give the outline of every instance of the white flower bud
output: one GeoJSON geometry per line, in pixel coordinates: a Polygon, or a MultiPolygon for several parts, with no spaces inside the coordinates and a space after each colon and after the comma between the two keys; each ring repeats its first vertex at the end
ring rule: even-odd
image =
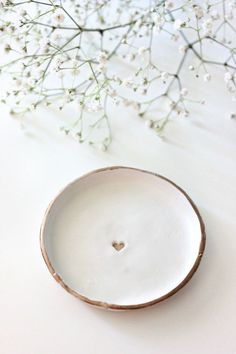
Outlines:
{"type": "Polygon", "coordinates": [[[161,78],[164,82],[165,81],[168,79],[169,75],[167,72],[162,72],[161,74],[161,78]]]}
{"type": "Polygon", "coordinates": [[[174,22],[173,26],[174,28],[174,30],[179,30],[184,27],[186,26],[186,22],[180,19],[176,19],[174,22]]]}
{"type": "Polygon", "coordinates": [[[205,35],[210,35],[212,30],[213,22],[211,18],[206,19],[205,21],[203,21],[202,25],[202,29],[205,35]]]}
{"type": "Polygon", "coordinates": [[[178,49],[179,53],[181,54],[185,54],[187,50],[187,46],[183,45],[180,45],[178,49]]]}
{"type": "Polygon", "coordinates": [[[106,53],[104,52],[100,52],[97,59],[99,63],[99,64],[106,65],[107,63],[108,58],[106,53]]]}
{"type": "Polygon", "coordinates": [[[231,78],[233,78],[231,73],[230,72],[226,72],[224,76],[224,81],[227,83],[233,79],[231,78]]]}
{"type": "Polygon", "coordinates": [[[171,1],[166,0],[165,3],[165,8],[168,9],[172,9],[174,7],[174,3],[171,1]]]}
{"type": "Polygon", "coordinates": [[[156,26],[159,27],[160,27],[164,24],[165,20],[164,20],[163,16],[162,16],[158,14],[155,16],[155,17],[154,21],[156,26]]]}
{"type": "Polygon", "coordinates": [[[180,92],[180,95],[184,97],[188,95],[188,90],[186,88],[182,88],[180,92]]]}
{"type": "Polygon", "coordinates": [[[213,10],[210,14],[212,19],[214,20],[218,20],[220,17],[220,16],[217,10],[213,10]]]}
{"type": "Polygon", "coordinates": [[[55,22],[59,23],[57,24],[63,23],[65,19],[65,15],[64,14],[61,10],[57,10],[54,15],[54,18],[55,22]]]}
{"type": "Polygon", "coordinates": [[[144,47],[140,47],[138,50],[138,54],[142,56],[145,54],[146,50],[146,48],[144,47]]]}
{"type": "Polygon", "coordinates": [[[128,88],[132,88],[133,84],[133,80],[129,78],[124,79],[122,81],[122,85],[128,88]]]}
{"type": "Polygon", "coordinates": [[[204,16],[204,12],[202,8],[203,7],[197,6],[195,6],[194,9],[195,16],[199,19],[200,19],[204,16]]]}
{"type": "Polygon", "coordinates": [[[211,75],[208,73],[206,73],[203,78],[203,79],[205,82],[209,82],[211,79],[211,75]]]}

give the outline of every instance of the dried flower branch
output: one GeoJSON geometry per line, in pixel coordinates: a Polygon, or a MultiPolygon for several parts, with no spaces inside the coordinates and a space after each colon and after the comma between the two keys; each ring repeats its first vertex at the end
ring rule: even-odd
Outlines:
{"type": "Polygon", "coordinates": [[[0,71],[9,73],[13,81],[11,88],[2,96],[2,102],[12,105],[12,114],[21,116],[27,112],[34,110],[41,104],[51,105],[57,100],[59,109],[63,109],[69,103],[76,104],[79,108],[79,114],[74,123],[62,128],[66,134],[71,134],[80,142],[98,143],[104,151],[111,142],[111,135],[109,109],[111,103],[116,105],[123,104],[136,110],[138,116],[145,120],[146,125],[160,134],[174,114],[187,116],[189,112],[187,108],[189,100],[188,90],[183,83],[182,74],[185,69],[192,71],[196,77],[202,76],[203,82],[211,81],[211,65],[221,66],[224,70],[224,82],[233,99],[236,100],[236,54],[235,37],[236,29],[234,23],[236,1],[208,1],[204,2],[155,0],[140,2],[132,0],[120,0],[116,1],[100,0],[66,1],[47,0],[39,1],[35,0],[21,1],[0,0],[1,9],[0,32],[4,49],[8,56],[7,62],[0,64],[0,71]],[[176,67],[167,71],[156,61],[157,40],[162,37],[178,43],[180,59],[176,67]],[[166,112],[156,120],[150,119],[150,110],[156,106],[161,99],[165,102],[166,112]],[[208,46],[209,42],[222,49],[222,59],[210,57],[208,46]],[[119,72],[118,68],[121,62],[131,64],[130,74],[125,76],[119,72]],[[188,66],[186,58],[193,55],[193,64],[188,66]]]}

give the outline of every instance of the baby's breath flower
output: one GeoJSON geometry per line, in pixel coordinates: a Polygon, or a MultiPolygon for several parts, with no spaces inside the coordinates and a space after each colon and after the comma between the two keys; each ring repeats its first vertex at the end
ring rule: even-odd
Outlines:
{"type": "Polygon", "coordinates": [[[171,36],[171,40],[175,42],[177,42],[179,39],[179,35],[177,34],[172,34],[171,36]]]}
{"type": "Polygon", "coordinates": [[[126,57],[127,59],[128,60],[131,62],[135,60],[136,56],[134,53],[129,53],[129,55],[128,53],[126,57]]]}
{"type": "Polygon", "coordinates": [[[15,79],[15,84],[18,88],[19,87],[22,85],[22,80],[18,79],[16,81],[15,79]]]}
{"type": "Polygon", "coordinates": [[[128,88],[132,88],[133,84],[134,84],[132,79],[130,78],[126,78],[122,80],[122,85],[128,88]]]}
{"type": "Polygon", "coordinates": [[[119,77],[117,75],[113,74],[112,76],[112,80],[116,82],[120,81],[119,77]]]}
{"type": "Polygon", "coordinates": [[[208,73],[207,73],[203,76],[203,80],[206,82],[209,82],[211,79],[211,75],[208,73]]]}
{"type": "Polygon", "coordinates": [[[155,31],[156,32],[160,33],[158,32],[160,32],[163,25],[164,25],[165,21],[164,17],[158,14],[154,17],[155,31]]]}
{"type": "Polygon", "coordinates": [[[8,71],[13,79],[13,89],[6,92],[1,101],[11,105],[12,111],[16,114],[36,109],[40,102],[50,105],[58,96],[60,111],[69,102],[77,101],[81,111],[79,117],[71,131],[67,129],[71,136],[82,142],[89,136],[89,143],[99,145],[90,140],[96,129],[101,128],[98,134],[102,134],[103,129],[106,125],[108,137],[102,138],[101,148],[105,150],[111,141],[107,101],[117,106],[122,104],[135,110],[137,115],[144,118],[145,124],[160,133],[172,115],[188,116],[188,91],[183,84],[183,73],[186,69],[194,72],[193,78],[201,76],[203,81],[207,82],[211,80],[211,76],[207,71],[210,65],[216,64],[225,68],[224,81],[233,101],[236,100],[236,67],[234,59],[235,39],[229,32],[236,30],[233,20],[236,1],[216,1],[186,1],[180,6],[169,0],[153,2],[150,6],[144,2],[139,7],[136,0],[118,0],[118,6],[109,0],[93,0],[77,2],[73,0],[68,0],[65,6],[59,1],[50,1],[46,8],[44,2],[30,1],[30,3],[8,0],[0,0],[2,15],[0,19],[0,31],[2,47],[8,55],[10,63],[0,67],[0,72],[8,71]],[[160,99],[164,99],[163,108],[167,110],[158,120],[146,119],[146,112],[155,108],[160,99]],[[170,39],[173,43],[172,60],[162,53],[161,45],[170,39]],[[215,57],[207,52],[211,43],[225,51],[215,57]],[[163,34],[157,45],[154,33],[163,34]],[[120,67],[117,63],[122,61],[128,65],[120,67]],[[223,3],[225,8],[224,17],[221,10],[223,3]],[[161,59],[166,62],[162,66],[161,59]],[[94,131],[90,135],[90,128],[94,131]]]}
{"type": "Polygon", "coordinates": [[[57,72],[60,70],[62,63],[63,65],[63,60],[62,62],[61,58],[56,58],[54,62],[53,67],[54,71],[57,72]]]}
{"type": "Polygon", "coordinates": [[[184,20],[180,19],[176,19],[174,22],[173,26],[174,30],[180,30],[182,28],[186,26],[186,22],[184,20]]]}
{"type": "Polygon", "coordinates": [[[78,61],[76,59],[72,59],[74,60],[71,60],[72,69],[71,70],[72,75],[78,75],[80,72],[80,70],[78,66],[78,61]]]}
{"type": "Polygon", "coordinates": [[[138,50],[138,55],[143,56],[145,53],[146,52],[146,48],[144,47],[140,47],[138,50]]]}
{"type": "Polygon", "coordinates": [[[19,8],[18,13],[21,17],[26,17],[28,14],[26,10],[27,9],[21,8],[19,8]]]}
{"type": "Polygon", "coordinates": [[[180,94],[183,98],[184,97],[188,95],[188,90],[186,88],[182,88],[180,92],[180,94]]]}
{"type": "Polygon", "coordinates": [[[54,14],[54,18],[55,22],[59,24],[64,22],[65,18],[65,17],[64,13],[60,10],[56,10],[54,14]]]}
{"type": "Polygon", "coordinates": [[[97,59],[99,63],[99,64],[106,65],[107,63],[108,58],[106,53],[103,51],[104,52],[100,52],[98,55],[97,59]]]}
{"type": "Polygon", "coordinates": [[[162,72],[161,74],[161,78],[164,82],[165,81],[168,79],[169,75],[167,72],[162,72]]]}
{"type": "Polygon", "coordinates": [[[172,101],[169,103],[169,105],[170,109],[174,109],[176,106],[176,102],[172,101]]]}
{"type": "Polygon", "coordinates": [[[60,43],[62,39],[62,35],[60,33],[56,32],[54,32],[51,37],[50,37],[53,42],[55,42],[60,43]]]}
{"type": "Polygon", "coordinates": [[[160,123],[158,121],[154,121],[153,124],[153,128],[155,128],[157,130],[161,129],[160,128],[160,123]]]}
{"type": "Polygon", "coordinates": [[[34,78],[30,77],[27,79],[26,85],[29,87],[33,87],[36,83],[36,80],[34,78]]]}
{"type": "Polygon", "coordinates": [[[113,97],[112,100],[113,103],[117,106],[121,104],[121,99],[117,97],[113,97]]]}
{"type": "Polygon", "coordinates": [[[153,120],[149,119],[145,121],[145,125],[149,128],[152,128],[153,126],[153,120]]]}
{"type": "Polygon", "coordinates": [[[138,102],[134,101],[133,100],[132,105],[133,109],[137,111],[139,111],[140,108],[140,104],[138,102]]]}
{"type": "Polygon", "coordinates": [[[197,5],[196,4],[193,8],[195,15],[198,19],[201,19],[204,15],[204,11],[202,7],[197,5]]]}
{"type": "Polygon", "coordinates": [[[166,0],[165,3],[165,8],[169,10],[173,8],[174,7],[174,3],[171,1],[166,0]]]}
{"type": "Polygon", "coordinates": [[[50,40],[48,38],[44,38],[44,37],[40,40],[39,44],[40,48],[44,53],[49,51],[50,47],[50,40]]]}
{"type": "Polygon", "coordinates": [[[106,64],[98,64],[97,67],[98,72],[101,73],[105,73],[106,69],[107,69],[106,64]]]}
{"type": "Polygon", "coordinates": [[[30,104],[32,105],[29,105],[28,110],[31,112],[33,112],[35,109],[36,108],[34,104],[30,104]]]}
{"type": "Polygon", "coordinates": [[[87,107],[87,111],[91,113],[95,113],[101,110],[102,108],[101,104],[98,102],[94,102],[92,103],[88,106],[87,107]]]}
{"type": "Polygon", "coordinates": [[[227,84],[228,83],[232,80],[233,77],[231,73],[230,72],[226,72],[224,76],[224,80],[227,84]]]}
{"type": "Polygon", "coordinates": [[[204,20],[202,24],[202,29],[204,34],[206,35],[210,35],[212,31],[213,23],[212,19],[211,18],[207,18],[209,19],[204,20]]]}
{"type": "Polygon", "coordinates": [[[212,20],[218,20],[220,17],[219,12],[216,10],[212,10],[210,14],[212,20]]]}
{"type": "Polygon", "coordinates": [[[179,53],[181,54],[185,54],[187,50],[187,46],[185,45],[180,45],[178,49],[179,53]]]}

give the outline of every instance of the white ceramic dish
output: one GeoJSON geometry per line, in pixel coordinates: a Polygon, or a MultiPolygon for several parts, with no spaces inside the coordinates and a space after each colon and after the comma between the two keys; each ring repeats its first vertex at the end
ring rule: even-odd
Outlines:
{"type": "Polygon", "coordinates": [[[55,279],[69,292],[79,298],[91,304],[105,308],[118,309],[131,309],[145,307],[161,301],[172,295],[188,282],[199,265],[205,246],[204,224],[196,207],[186,193],[172,182],[165,178],[150,172],[124,167],[110,167],[94,171],[78,179],[66,187],[51,203],[46,213],[41,229],[41,247],[43,256],[50,271],[55,279]]]}

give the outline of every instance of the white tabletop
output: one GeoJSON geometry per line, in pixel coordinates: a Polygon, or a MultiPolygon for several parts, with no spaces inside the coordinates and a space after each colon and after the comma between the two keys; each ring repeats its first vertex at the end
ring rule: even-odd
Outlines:
{"type": "Polygon", "coordinates": [[[194,97],[208,99],[205,106],[192,106],[193,114],[188,118],[176,118],[166,129],[164,141],[160,139],[136,117],[132,111],[114,111],[112,119],[113,142],[108,152],[102,152],[77,142],[58,131],[63,115],[51,109],[42,109],[28,117],[24,128],[9,116],[5,108],[1,106],[0,133],[0,210],[1,214],[0,231],[0,310],[1,318],[0,345],[2,354],[134,354],[197,354],[201,353],[224,354],[234,354],[236,346],[235,328],[236,324],[236,239],[235,234],[236,220],[235,216],[236,184],[236,121],[228,117],[235,107],[222,83],[222,72],[217,71],[213,80],[202,88],[202,82],[190,83],[194,97]],[[126,165],[154,171],[167,177],[186,190],[199,208],[206,226],[207,246],[200,268],[189,283],[178,293],[164,302],[150,308],[128,312],[109,312],[90,307],[70,295],[57,284],[50,274],[42,258],[39,245],[39,228],[46,207],[55,194],[70,181],[93,169],[109,165],[126,165]]]}

